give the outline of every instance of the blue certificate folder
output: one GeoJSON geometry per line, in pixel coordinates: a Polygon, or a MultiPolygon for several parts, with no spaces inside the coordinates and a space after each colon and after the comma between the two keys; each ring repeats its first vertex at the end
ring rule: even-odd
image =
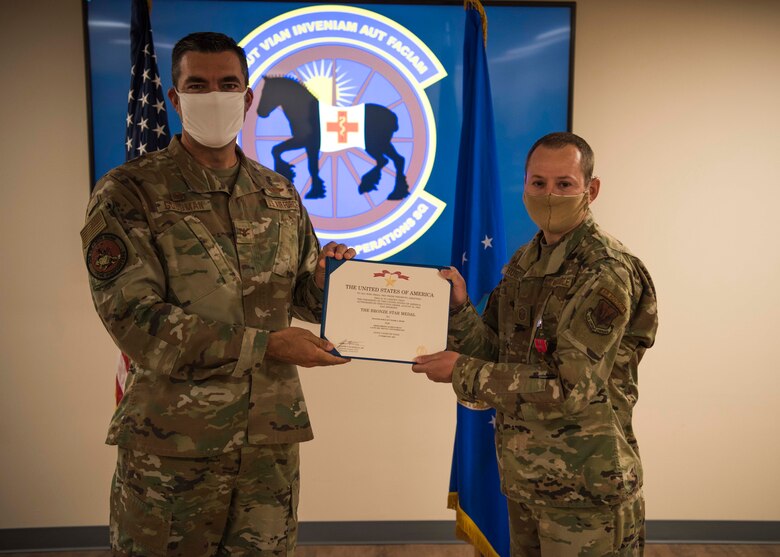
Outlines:
{"type": "Polygon", "coordinates": [[[335,344],[333,354],[340,357],[411,364],[416,356],[445,350],[446,346],[451,284],[438,274],[438,270],[450,268],[445,266],[392,263],[352,259],[343,261],[327,257],[321,336],[335,344]]]}

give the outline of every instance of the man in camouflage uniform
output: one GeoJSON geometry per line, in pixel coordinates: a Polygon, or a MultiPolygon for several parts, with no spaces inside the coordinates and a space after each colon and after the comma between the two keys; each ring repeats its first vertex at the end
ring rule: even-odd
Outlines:
{"type": "Polygon", "coordinates": [[[630,417],[638,396],[637,367],[646,349],[653,345],[657,326],[656,295],[650,276],[641,261],[596,225],[588,206],[599,194],[600,180],[593,176],[593,152],[585,141],[571,133],[555,133],[541,138],[530,150],[526,164],[524,200],[529,214],[542,231],[513,255],[481,318],[468,300],[464,280],[454,269],[441,272],[453,282],[449,351],[418,358],[412,369],[436,381],[451,382],[459,398],[474,403],[485,403],[496,409],[496,445],[504,492],[508,498],[512,556],[571,556],[642,555],[644,543],[644,503],[642,493],[642,467],[630,417]]]}
{"type": "Polygon", "coordinates": [[[231,38],[215,33],[195,33],[179,41],[173,51],[173,84],[169,97],[183,121],[183,132],[163,151],[148,154],[112,170],[98,182],[90,200],[82,240],[95,308],[117,345],[136,363],[111,423],[106,443],[118,445],[118,461],[111,492],[110,532],[113,554],[131,556],[291,555],[295,547],[297,530],[296,512],[299,486],[298,443],[313,438],[296,366],[334,365],[348,361],[329,354],[333,346],[302,328],[289,327],[292,316],[317,322],[322,310],[325,257],[352,258],[355,250],[331,243],[321,251],[308,216],[295,189],[287,180],[244,156],[235,137],[252,102],[244,53],[231,38]]]}

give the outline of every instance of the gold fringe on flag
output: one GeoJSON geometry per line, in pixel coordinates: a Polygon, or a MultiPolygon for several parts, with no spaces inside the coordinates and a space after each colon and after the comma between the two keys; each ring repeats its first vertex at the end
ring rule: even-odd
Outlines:
{"type": "Polygon", "coordinates": [[[499,555],[479,528],[460,506],[457,492],[450,492],[448,495],[448,502],[447,507],[456,511],[456,537],[472,545],[478,553],[485,557],[500,557],[499,555]]]}
{"type": "Polygon", "coordinates": [[[483,36],[483,44],[487,45],[487,25],[488,27],[487,17],[484,8],[482,4],[479,0],[464,0],[464,9],[469,9],[467,8],[472,7],[477,10],[480,14],[482,24],[483,36]]]}

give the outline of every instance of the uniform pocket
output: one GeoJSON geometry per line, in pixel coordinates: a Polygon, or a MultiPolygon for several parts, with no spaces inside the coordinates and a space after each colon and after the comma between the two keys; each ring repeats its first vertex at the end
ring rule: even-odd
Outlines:
{"type": "Polygon", "coordinates": [[[273,265],[273,273],[285,277],[291,277],[296,275],[299,256],[299,243],[297,221],[297,212],[289,211],[279,211],[279,218],[275,220],[278,232],[276,256],[273,265]]]}
{"type": "Polygon", "coordinates": [[[135,551],[141,550],[145,553],[151,553],[157,555],[166,555],[171,529],[172,516],[171,511],[167,506],[142,500],[137,494],[124,486],[120,502],[124,508],[119,510],[119,521],[123,535],[130,538],[135,551]]]}
{"type": "Polygon", "coordinates": [[[168,289],[178,301],[180,306],[184,308],[196,302],[234,278],[233,273],[222,252],[205,226],[195,217],[187,215],[159,234],[156,240],[162,252],[168,280],[168,289]]]}

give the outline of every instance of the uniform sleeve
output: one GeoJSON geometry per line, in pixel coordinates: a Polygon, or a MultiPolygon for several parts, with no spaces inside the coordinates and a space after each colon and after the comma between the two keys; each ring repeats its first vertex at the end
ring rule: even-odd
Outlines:
{"type": "Polygon", "coordinates": [[[498,359],[498,336],[497,331],[498,299],[499,285],[490,295],[482,317],[477,312],[476,308],[469,302],[459,309],[450,317],[448,329],[448,349],[482,359],[491,361],[498,359]]]}
{"type": "Polygon", "coordinates": [[[87,222],[82,232],[82,244],[90,278],[90,287],[95,308],[106,328],[120,349],[144,369],[178,378],[202,379],[214,375],[245,376],[261,364],[267,343],[268,331],[205,319],[195,314],[187,313],[179,306],[166,300],[166,276],[154,244],[142,201],[119,176],[107,175],[97,184],[87,215],[87,222]]]}
{"type": "Polygon", "coordinates": [[[553,419],[578,413],[597,397],[605,396],[607,383],[628,324],[631,310],[631,283],[628,272],[616,262],[602,268],[575,292],[562,311],[557,330],[557,345],[553,353],[540,362],[535,364],[497,363],[465,355],[458,358],[453,375],[453,386],[457,394],[467,400],[481,400],[502,412],[520,419],[538,420],[553,419]]]}
{"type": "Polygon", "coordinates": [[[305,321],[315,323],[321,322],[322,308],[324,297],[323,291],[316,286],[314,275],[320,250],[320,245],[307,211],[298,197],[301,214],[298,230],[299,256],[295,291],[293,293],[293,316],[305,321]]]}

